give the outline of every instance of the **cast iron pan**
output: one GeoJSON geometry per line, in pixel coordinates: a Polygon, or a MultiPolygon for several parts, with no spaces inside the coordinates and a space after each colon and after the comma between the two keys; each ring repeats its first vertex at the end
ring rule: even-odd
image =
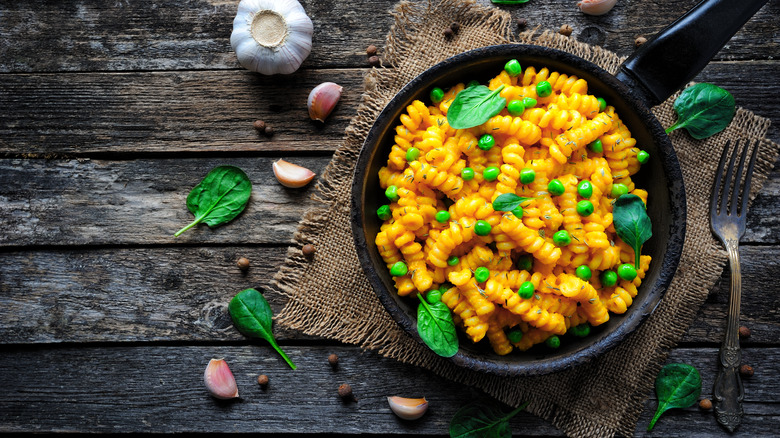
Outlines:
{"type": "Polygon", "coordinates": [[[406,107],[415,99],[426,101],[430,88],[437,86],[443,89],[475,79],[484,83],[501,71],[507,60],[516,58],[524,68],[528,66],[543,67],[585,79],[589,85],[589,93],[602,97],[614,107],[637,141],[637,147],[649,152],[651,158],[633,178],[637,185],[649,192],[648,213],[653,222],[653,236],[643,247],[643,254],[651,255],[653,260],[632,306],[622,315],[611,314],[608,322],[594,328],[587,338],[565,337],[560,348],[555,350],[537,346],[524,353],[513,352],[503,357],[493,353],[486,340],[476,345],[462,335],[459,352],[450,360],[462,367],[507,376],[542,375],[584,363],[614,347],[638,326],[657,306],[676,271],[682,250],[686,224],[686,200],[680,167],[670,140],[649,108],[663,101],[691,80],[732,36],[767,0],[711,0],[702,2],[642,46],[620,68],[616,77],[584,59],[560,51],[532,45],[501,45],[482,48],[459,54],[428,69],[405,86],[382,111],[367,136],[356,166],[352,191],[352,227],[359,260],[381,302],[401,327],[420,342],[416,326],[417,301],[396,295],[393,281],[374,243],[381,222],[374,212],[383,204],[384,194],[379,185],[377,173],[386,163],[393,141],[394,129],[406,107]]]}

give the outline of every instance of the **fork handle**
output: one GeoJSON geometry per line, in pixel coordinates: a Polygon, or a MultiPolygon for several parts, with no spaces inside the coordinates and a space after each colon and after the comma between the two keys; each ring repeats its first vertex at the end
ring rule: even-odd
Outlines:
{"type": "Polygon", "coordinates": [[[725,337],[720,349],[719,357],[720,363],[713,389],[714,404],[717,421],[732,433],[739,426],[743,413],[742,403],[744,396],[744,390],[739,371],[741,360],[741,353],[738,335],[741,298],[741,279],[740,262],[737,239],[727,239],[724,243],[728,253],[731,278],[729,308],[725,337]]]}

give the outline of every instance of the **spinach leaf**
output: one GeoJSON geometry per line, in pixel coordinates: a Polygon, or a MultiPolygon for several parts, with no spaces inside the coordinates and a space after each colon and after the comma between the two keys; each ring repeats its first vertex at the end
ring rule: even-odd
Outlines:
{"type": "Polygon", "coordinates": [[[674,102],[674,109],[678,116],[677,122],[665,130],[667,134],[678,128],[685,128],[694,139],[702,139],[713,135],[725,129],[734,117],[736,110],[734,97],[727,91],[717,86],[707,83],[698,83],[684,90],[674,102]]]}
{"type": "Polygon", "coordinates": [[[508,421],[527,406],[527,402],[509,413],[505,413],[500,407],[493,403],[487,403],[479,401],[474,401],[464,406],[456,412],[450,423],[449,430],[450,437],[455,438],[511,438],[512,434],[510,426],[508,421]]]}
{"type": "Polygon", "coordinates": [[[424,342],[437,354],[443,357],[453,357],[457,352],[459,347],[459,343],[454,322],[449,308],[443,302],[439,301],[433,304],[427,303],[421,294],[417,295],[421,302],[418,307],[417,316],[417,325],[418,333],[424,342]]]}
{"type": "Polygon", "coordinates": [[[498,196],[493,202],[492,206],[495,211],[512,211],[523,203],[532,199],[527,197],[520,197],[513,193],[505,193],[498,196]]]}
{"type": "Polygon", "coordinates": [[[494,4],[503,5],[510,5],[521,4],[529,2],[531,0],[492,0],[490,1],[494,4]]]}
{"type": "Polygon", "coordinates": [[[195,215],[195,220],[191,223],[174,234],[175,238],[198,223],[204,222],[211,227],[223,224],[233,219],[243,211],[250,197],[252,186],[251,182],[245,173],[240,169],[233,166],[218,166],[209,172],[206,176],[189,194],[186,201],[188,209],[195,215]]]}
{"type": "Polygon", "coordinates": [[[272,323],[273,313],[266,299],[256,290],[250,288],[238,293],[230,302],[228,308],[233,323],[239,331],[246,336],[265,339],[282,357],[292,369],[296,369],[296,367],[286,354],[282,351],[273,337],[272,328],[272,323]]]}
{"type": "Polygon", "coordinates": [[[652,237],[652,226],[650,218],[647,214],[645,205],[641,198],[632,194],[625,194],[616,199],[613,208],[613,221],[614,227],[619,237],[633,248],[635,253],[635,267],[639,269],[639,259],[642,244],[652,237]]]}
{"type": "Polygon", "coordinates": [[[457,94],[447,113],[447,119],[450,126],[456,129],[465,129],[481,125],[500,112],[506,105],[506,99],[499,95],[500,91],[506,86],[503,84],[495,90],[491,91],[487,86],[481,85],[476,85],[461,91],[457,94]]]}
{"type": "Polygon", "coordinates": [[[701,378],[699,372],[693,367],[687,364],[673,363],[663,367],[656,379],[655,386],[658,399],[658,408],[648,427],[648,431],[652,430],[653,426],[662,413],[671,408],[686,408],[691,406],[696,403],[701,392],[701,378]]]}

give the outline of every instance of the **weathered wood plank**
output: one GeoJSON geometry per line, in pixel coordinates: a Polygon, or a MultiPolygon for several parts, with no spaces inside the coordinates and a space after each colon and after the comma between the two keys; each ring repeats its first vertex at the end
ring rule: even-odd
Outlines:
{"type": "MultiPolygon", "coordinates": [[[[55,8],[43,0],[25,0],[0,5],[3,25],[0,29],[0,72],[90,71],[217,69],[231,69],[239,67],[229,42],[237,2],[218,0],[167,0],[153,3],[86,1],[59,1],[55,8]]],[[[671,2],[621,2],[609,14],[599,17],[585,16],[568,0],[557,0],[504,8],[515,17],[525,17],[531,26],[555,29],[564,24],[571,24],[576,39],[602,46],[621,55],[629,55],[634,49],[634,41],[637,36],[654,34],[696,4],[696,0],[679,0],[671,2]]],[[[303,4],[315,25],[312,52],[302,68],[366,66],[365,48],[371,43],[381,47],[393,21],[388,12],[397,0],[379,0],[368,2],[345,2],[322,0],[303,0],[303,4]]],[[[780,7],[777,2],[768,2],[716,57],[725,60],[770,59],[775,56],[779,40],[776,31],[780,7]]],[[[489,0],[479,0],[483,4],[489,4],[489,0]]]]}
{"type": "MultiPolygon", "coordinates": [[[[244,246],[200,248],[178,247],[120,249],[33,251],[6,252],[2,255],[3,269],[0,273],[0,305],[3,315],[0,319],[0,343],[7,344],[122,342],[166,341],[173,342],[241,341],[243,337],[234,329],[226,310],[228,301],[239,291],[251,286],[265,292],[270,280],[284,260],[288,249],[244,246]],[[234,261],[243,255],[252,261],[252,267],[244,274],[238,269],[234,261]]],[[[770,247],[743,247],[742,252],[743,290],[741,323],[752,329],[752,337],[742,343],[747,346],[778,345],[777,335],[780,331],[780,295],[774,281],[777,276],[776,260],[780,257],[780,246],[770,247]]],[[[682,341],[691,344],[719,345],[723,336],[728,306],[729,281],[727,270],[682,341]]],[[[276,328],[276,336],[282,340],[313,339],[296,332],[276,328]]],[[[272,293],[265,293],[275,312],[283,306],[284,298],[272,293]]]]}
{"type": "MultiPolygon", "coordinates": [[[[358,69],[306,70],[290,76],[264,77],[241,71],[202,71],[142,73],[28,74],[0,75],[0,99],[8,108],[0,113],[0,154],[42,154],[92,156],[109,153],[187,153],[251,151],[332,151],[337,148],[347,126],[359,103],[364,70],[358,69]],[[325,124],[313,121],[308,116],[306,102],[310,90],[324,81],[333,81],[345,87],[342,99],[325,124]],[[264,120],[275,128],[276,134],[271,138],[260,135],[251,127],[256,119],[264,120]]],[[[738,105],[765,117],[776,117],[780,112],[780,101],[766,97],[780,94],[780,81],[766,80],[777,76],[780,66],[778,60],[747,63],[712,63],[696,80],[711,82],[726,88],[734,94],[738,105]]],[[[773,127],[768,137],[780,142],[780,131],[773,127]]]]}
{"type": "MultiPolygon", "coordinates": [[[[291,371],[269,347],[257,345],[240,346],[212,345],[208,346],[168,346],[77,348],[8,349],[0,363],[0,381],[5,389],[0,394],[0,432],[181,432],[324,433],[356,434],[360,433],[446,435],[449,421],[458,408],[472,399],[484,397],[481,393],[460,385],[455,385],[427,371],[349,347],[283,346],[299,368],[291,371]],[[202,382],[203,369],[211,357],[225,357],[236,377],[241,398],[238,402],[218,402],[207,395],[202,382]],[[385,398],[391,395],[413,397],[426,396],[431,406],[422,419],[412,422],[398,420],[389,409],[385,398]],[[358,403],[343,403],[335,393],[340,383],[350,383],[358,403]],[[254,381],[260,373],[269,375],[270,385],[264,391],[254,381]],[[326,361],[331,352],[340,356],[339,369],[333,370],[326,361]]],[[[780,416],[770,408],[780,402],[778,382],[778,348],[744,350],[745,361],[754,365],[756,376],[745,380],[746,402],[743,424],[734,436],[769,436],[780,427],[780,416]]],[[[721,436],[712,413],[691,409],[668,412],[657,424],[653,436],[721,436]]],[[[697,367],[703,376],[703,395],[709,395],[716,364],[717,349],[674,349],[669,361],[689,363],[697,367]]],[[[534,436],[561,435],[546,422],[526,413],[521,413],[511,422],[514,432],[534,436]]],[[[638,425],[637,434],[641,437],[655,406],[651,398],[638,425]]]]}
{"type": "MultiPolygon", "coordinates": [[[[277,183],[272,170],[272,158],[247,157],[214,159],[173,159],[118,161],[84,160],[38,160],[14,159],[0,160],[0,221],[3,225],[3,232],[0,236],[0,246],[17,245],[80,245],[159,244],[202,242],[255,244],[289,242],[304,211],[315,203],[310,198],[313,184],[301,189],[288,189],[277,183]],[[195,219],[186,207],[186,197],[212,168],[224,164],[235,165],[245,170],[253,183],[252,196],[244,212],[230,223],[213,229],[201,224],[175,239],[172,234],[195,219]]],[[[325,158],[294,158],[290,160],[321,174],[329,159],[325,158]]]]}

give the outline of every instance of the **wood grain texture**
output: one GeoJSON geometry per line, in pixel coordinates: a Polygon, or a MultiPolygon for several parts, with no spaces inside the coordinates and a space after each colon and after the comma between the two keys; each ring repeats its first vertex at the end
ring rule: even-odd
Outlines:
{"type": "MultiPolygon", "coordinates": [[[[485,396],[464,386],[455,385],[427,371],[346,346],[305,347],[282,345],[299,369],[293,372],[269,347],[261,345],[149,346],[138,347],[109,346],[92,348],[10,348],[0,363],[0,375],[11,376],[0,395],[0,432],[36,431],[83,432],[209,432],[383,434],[446,434],[449,421],[457,409],[469,401],[485,396]],[[241,399],[233,402],[216,401],[208,395],[202,381],[204,367],[212,357],[224,357],[236,377],[241,399]],[[425,416],[413,422],[399,420],[388,408],[386,396],[427,397],[430,407],[425,416]],[[357,403],[344,403],[336,393],[341,383],[349,383],[358,399],[357,403]],[[269,375],[269,386],[264,390],[255,383],[259,374],[269,375]],[[334,370],[326,361],[330,353],[339,354],[339,367],[334,370]]],[[[756,375],[746,381],[745,418],[735,437],[772,436],[780,416],[769,408],[780,403],[778,381],[780,348],[748,349],[744,351],[744,362],[754,364],[756,375]]],[[[653,436],[716,436],[718,429],[712,412],[701,412],[695,407],[668,412],[657,424],[653,436]]],[[[669,361],[689,363],[698,368],[703,378],[703,397],[709,394],[716,365],[717,350],[713,348],[674,350],[669,361]]],[[[544,421],[522,412],[511,423],[513,431],[524,436],[555,436],[561,434],[544,421]]],[[[637,435],[642,437],[656,404],[651,397],[638,424],[637,435]]]]}
{"type": "MultiPolygon", "coordinates": [[[[284,299],[265,288],[282,263],[288,250],[283,247],[270,248],[247,246],[230,247],[177,247],[85,250],[18,251],[3,253],[4,268],[0,276],[0,308],[4,309],[0,324],[0,344],[19,344],[165,341],[187,343],[199,342],[240,341],[244,339],[233,327],[226,309],[230,299],[241,290],[251,287],[263,291],[276,312],[284,306],[284,299]],[[243,274],[234,263],[241,256],[251,259],[252,267],[243,274]]],[[[741,323],[752,330],[752,337],[742,343],[747,346],[778,346],[780,299],[774,288],[762,287],[774,281],[777,275],[776,260],[780,259],[780,247],[747,247],[742,248],[743,295],[741,323]]],[[[710,295],[696,320],[681,341],[685,344],[717,346],[722,340],[728,307],[729,277],[726,269],[720,282],[710,295]]],[[[282,340],[316,340],[300,333],[276,328],[276,336],[282,340]]]]}
{"type": "MultiPolygon", "coordinates": [[[[0,75],[0,99],[9,110],[0,112],[0,154],[13,155],[30,154],[69,155],[89,157],[114,153],[199,154],[210,152],[267,153],[271,151],[319,152],[336,150],[359,103],[365,69],[340,69],[336,70],[306,70],[287,76],[266,77],[243,71],[148,72],[63,74],[16,74],[0,75]],[[345,88],[342,99],[324,124],[309,119],[306,103],[309,92],[318,84],[326,81],[337,82],[345,88]],[[251,125],[258,118],[275,128],[275,135],[270,138],[258,134],[251,125]]],[[[739,106],[748,108],[758,115],[768,117],[780,113],[780,101],[767,97],[780,95],[780,81],[767,80],[778,75],[780,61],[763,61],[748,63],[712,63],[695,79],[720,85],[733,93],[739,106]],[[751,75],[743,75],[746,68],[751,70],[751,75]]],[[[780,142],[780,131],[773,127],[768,138],[780,142]]]]}
{"type": "MultiPolygon", "coordinates": [[[[3,25],[0,29],[0,72],[32,72],[233,69],[240,67],[229,42],[237,1],[217,0],[172,0],[145,2],[86,0],[59,0],[55,6],[43,0],[21,0],[0,4],[3,25]]],[[[556,29],[565,24],[571,25],[578,40],[602,46],[623,56],[632,54],[635,37],[653,35],[697,3],[697,0],[678,0],[662,2],[621,2],[608,15],[597,17],[587,16],[579,11],[575,3],[567,0],[555,0],[504,8],[516,18],[525,17],[531,26],[556,29]],[[653,20],[638,20],[631,17],[649,17],[653,20]]],[[[393,21],[388,12],[397,0],[376,0],[368,2],[338,2],[323,0],[300,1],[315,24],[312,52],[301,68],[367,67],[366,47],[371,44],[381,47],[393,21]]],[[[775,33],[780,3],[772,1],[759,11],[716,57],[723,60],[769,59],[776,56],[780,37],[775,33]]],[[[478,0],[480,4],[490,5],[489,0],[478,0]]]]}

